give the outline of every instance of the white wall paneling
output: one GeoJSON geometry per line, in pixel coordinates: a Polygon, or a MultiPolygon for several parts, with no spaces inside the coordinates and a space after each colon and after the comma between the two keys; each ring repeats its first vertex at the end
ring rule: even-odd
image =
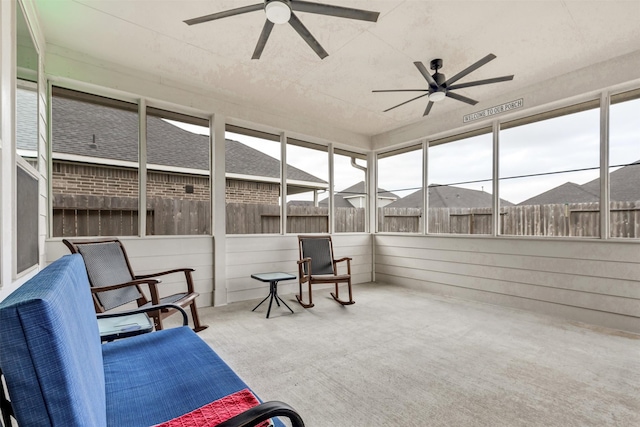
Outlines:
{"type": "Polygon", "coordinates": [[[376,277],[378,281],[392,283],[446,295],[541,312],[580,321],[640,333],[640,255],[634,242],[591,240],[577,241],[549,239],[530,239],[377,235],[375,239],[376,277]]]}
{"type": "MultiPolygon", "coordinates": [[[[268,285],[251,278],[251,274],[265,272],[275,272],[279,271],[298,275],[297,264],[299,257],[297,235],[248,235],[246,236],[227,236],[226,268],[227,272],[226,283],[228,294],[228,302],[232,302],[263,297],[268,294],[268,285]]],[[[372,271],[371,234],[337,234],[332,236],[336,258],[347,256],[352,257],[352,283],[365,283],[371,281],[372,271]]],[[[298,292],[298,284],[297,280],[283,282],[278,285],[278,293],[284,295],[298,292]]],[[[357,300],[357,294],[353,297],[357,300]]]]}

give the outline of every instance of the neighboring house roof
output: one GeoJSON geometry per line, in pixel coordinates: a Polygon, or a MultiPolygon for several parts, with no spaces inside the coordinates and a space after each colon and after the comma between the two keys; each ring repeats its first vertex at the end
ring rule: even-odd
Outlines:
{"type": "MultiPolygon", "coordinates": [[[[138,114],[133,112],[60,97],[53,97],[52,120],[53,153],[62,153],[90,157],[95,157],[130,162],[138,162],[137,142],[138,138],[138,114]]],[[[209,136],[199,135],[180,128],[156,116],[147,115],[147,164],[202,170],[209,170],[209,136]]],[[[270,156],[236,141],[226,140],[225,148],[226,164],[226,172],[242,175],[276,178],[280,177],[280,161],[270,156]]],[[[287,165],[288,179],[326,184],[326,181],[292,166],[287,165]]]]}
{"type": "MultiPolygon", "coordinates": [[[[434,208],[455,207],[460,208],[483,207],[491,207],[493,202],[493,195],[482,191],[474,190],[453,186],[431,184],[429,187],[429,208],[434,208]]],[[[421,208],[423,203],[423,190],[421,189],[388,205],[387,207],[406,207],[421,208]]],[[[501,206],[514,206],[511,202],[501,199],[501,206]]]]}
{"type": "MultiPolygon", "coordinates": [[[[610,173],[609,178],[610,194],[609,196],[611,201],[636,201],[640,200],[640,160],[637,160],[632,163],[610,173]]],[[[599,193],[600,183],[600,179],[598,178],[585,184],[581,187],[590,191],[599,193]]]]}
{"type": "MultiPolygon", "coordinates": [[[[280,161],[253,148],[239,142],[227,139],[225,147],[225,161],[226,173],[264,177],[276,178],[280,178],[280,161]]],[[[326,181],[290,165],[287,165],[287,174],[289,179],[318,183],[327,184],[326,181]]]]}
{"type": "Polygon", "coordinates": [[[567,182],[566,183],[523,201],[518,205],[560,204],[563,203],[574,203],[599,202],[599,189],[595,193],[584,188],[578,184],[567,182]]]}
{"type": "MultiPolygon", "coordinates": [[[[364,181],[361,181],[341,191],[334,194],[334,207],[340,207],[351,208],[354,206],[347,200],[350,197],[366,194],[364,181]]],[[[391,198],[395,200],[399,197],[393,193],[378,187],[378,197],[391,198]]],[[[319,202],[319,206],[327,206],[328,202],[328,197],[319,202]]]]}
{"type": "MultiPolygon", "coordinates": [[[[568,182],[519,203],[519,205],[553,204],[599,202],[600,198],[600,177],[582,185],[568,182]]],[[[638,160],[609,174],[610,190],[610,201],[635,201],[640,200],[640,160],[638,160]]]]}

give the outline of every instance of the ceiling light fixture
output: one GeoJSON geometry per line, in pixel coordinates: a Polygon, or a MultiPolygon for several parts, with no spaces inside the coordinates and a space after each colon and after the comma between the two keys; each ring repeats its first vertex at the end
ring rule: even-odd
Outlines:
{"type": "Polygon", "coordinates": [[[430,93],[428,97],[429,101],[434,102],[438,102],[442,100],[446,97],[446,92],[443,90],[440,90],[430,93]]]}
{"type": "Polygon", "coordinates": [[[275,24],[283,24],[287,23],[290,19],[291,15],[291,9],[288,0],[272,0],[266,2],[265,6],[265,10],[266,16],[268,20],[275,24]]]}

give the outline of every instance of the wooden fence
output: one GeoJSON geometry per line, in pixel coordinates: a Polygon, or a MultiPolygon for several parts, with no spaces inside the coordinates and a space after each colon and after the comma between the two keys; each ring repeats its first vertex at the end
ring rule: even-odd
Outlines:
{"type": "MultiPolygon", "coordinates": [[[[571,236],[594,237],[600,236],[600,220],[599,203],[571,203],[562,204],[514,206],[501,208],[500,215],[501,234],[523,236],[571,236]]],[[[430,208],[428,214],[428,232],[436,234],[492,234],[492,219],[491,208],[430,208]]],[[[610,202],[610,236],[615,237],[636,238],[640,237],[640,202],[610,202]]],[[[421,232],[422,218],[422,210],[418,208],[393,208],[379,208],[378,225],[380,231],[417,233],[421,232]]]]}
{"type": "MultiPolygon", "coordinates": [[[[56,194],[53,201],[53,222],[52,237],[99,236],[119,236],[138,235],[138,199],[122,197],[56,194]]],[[[149,198],[146,219],[146,235],[176,235],[211,234],[210,220],[211,216],[210,202],[206,201],[197,201],[161,198],[149,198]]]]}
{"type": "MultiPolygon", "coordinates": [[[[54,195],[53,237],[132,235],[138,235],[138,201],[134,198],[94,196],[54,195]]],[[[516,206],[501,208],[500,217],[501,234],[521,236],[573,236],[600,237],[600,216],[598,203],[561,204],[516,206]]],[[[146,222],[148,235],[171,235],[210,234],[210,205],[208,201],[195,201],[161,198],[149,199],[146,222]]],[[[428,232],[435,234],[492,234],[492,219],[491,208],[430,208],[428,216],[428,232]]],[[[226,207],[226,234],[280,234],[280,207],[275,205],[229,203],[226,207]]],[[[289,206],[287,210],[287,233],[326,233],[329,228],[329,216],[327,207],[289,206]]],[[[416,208],[396,208],[384,207],[378,209],[378,230],[386,232],[420,233],[423,227],[422,209],[416,208]]],[[[612,237],[640,238],[640,201],[632,202],[612,202],[610,206],[611,216],[610,229],[612,237]]],[[[365,208],[337,208],[335,215],[335,232],[363,232],[365,228],[365,208]]]]}
{"type": "MultiPolygon", "coordinates": [[[[280,233],[280,207],[276,205],[228,203],[226,207],[226,234],[253,234],[280,233]]],[[[288,206],[287,211],[287,233],[327,233],[329,228],[329,217],[328,208],[324,207],[300,206],[288,206]]],[[[336,208],[335,232],[365,232],[365,208],[336,208]]]]}

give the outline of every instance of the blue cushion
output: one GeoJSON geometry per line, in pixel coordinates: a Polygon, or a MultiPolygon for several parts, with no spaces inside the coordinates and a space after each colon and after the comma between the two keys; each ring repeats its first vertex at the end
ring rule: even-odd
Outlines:
{"type": "Polygon", "coordinates": [[[0,366],[5,376],[18,424],[28,426],[106,426],[105,394],[102,351],[96,318],[89,289],[88,280],[82,257],[78,254],[65,256],[50,265],[15,291],[0,303],[0,366]]]}
{"type": "Polygon", "coordinates": [[[147,426],[167,421],[196,409],[218,399],[248,387],[214,351],[188,327],[180,327],[155,332],[104,344],[103,351],[107,408],[107,424],[111,426],[147,426]]]}

